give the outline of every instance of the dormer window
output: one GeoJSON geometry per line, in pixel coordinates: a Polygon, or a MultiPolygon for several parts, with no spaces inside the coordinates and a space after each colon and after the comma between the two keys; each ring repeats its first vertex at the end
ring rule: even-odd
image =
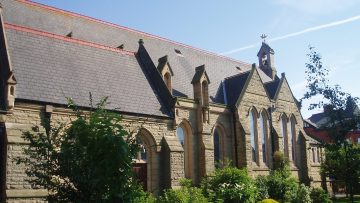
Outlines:
{"type": "Polygon", "coordinates": [[[172,79],[173,73],[170,64],[168,60],[168,56],[166,54],[165,56],[160,58],[158,61],[159,63],[157,68],[162,77],[165,84],[168,90],[172,93],[172,79]]]}
{"type": "Polygon", "coordinates": [[[209,98],[208,87],[208,83],[205,79],[202,83],[202,105],[204,106],[208,106],[209,104],[209,98]]]}
{"type": "Polygon", "coordinates": [[[171,76],[170,72],[166,72],[164,76],[163,77],[165,83],[170,92],[172,91],[171,76]]]}
{"type": "Polygon", "coordinates": [[[201,66],[195,68],[195,73],[191,83],[192,83],[193,87],[194,96],[194,100],[199,104],[199,108],[201,108],[203,116],[203,122],[205,123],[209,123],[210,116],[209,111],[209,99],[208,86],[210,82],[209,78],[205,70],[205,65],[201,65],[201,66]]]}

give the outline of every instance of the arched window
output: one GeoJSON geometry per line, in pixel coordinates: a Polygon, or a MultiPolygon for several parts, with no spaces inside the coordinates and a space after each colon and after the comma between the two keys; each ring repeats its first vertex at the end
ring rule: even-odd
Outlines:
{"type": "Polygon", "coordinates": [[[14,86],[11,86],[10,89],[10,95],[13,96],[14,96],[14,86]]]}
{"type": "Polygon", "coordinates": [[[316,156],[315,149],[313,146],[312,151],[312,160],[314,164],[316,161],[316,156]]]}
{"type": "Polygon", "coordinates": [[[143,144],[142,140],[138,138],[137,141],[140,147],[140,149],[136,155],[135,159],[140,162],[145,162],[146,164],[147,160],[147,151],[144,144],[143,144]]]}
{"type": "Polygon", "coordinates": [[[181,147],[184,147],[184,143],[185,139],[184,130],[183,128],[179,126],[177,129],[176,133],[177,135],[178,140],[179,140],[181,145],[183,146],[181,147]]]}
{"type": "Polygon", "coordinates": [[[144,190],[151,192],[156,191],[159,178],[155,172],[158,168],[157,163],[153,161],[156,160],[158,155],[156,152],[156,144],[154,139],[150,132],[145,129],[140,129],[136,136],[136,139],[140,147],[139,152],[134,156],[133,170],[137,179],[142,185],[144,190]]]}
{"type": "Polygon", "coordinates": [[[221,142],[219,133],[217,129],[215,129],[213,138],[214,140],[214,156],[215,166],[217,166],[217,165],[221,159],[221,142]]]}
{"type": "Polygon", "coordinates": [[[291,143],[290,141],[291,145],[291,159],[294,163],[296,160],[296,135],[295,122],[295,118],[292,116],[290,119],[290,135],[291,143]]]}
{"type": "Polygon", "coordinates": [[[164,81],[166,85],[170,92],[172,92],[171,76],[170,72],[166,72],[164,76],[164,81]]]}
{"type": "Polygon", "coordinates": [[[176,131],[177,137],[184,150],[184,166],[185,178],[191,179],[192,177],[192,155],[191,138],[190,140],[191,131],[190,127],[185,123],[184,122],[180,124],[176,131]]]}
{"type": "Polygon", "coordinates": [[[267,142],[268,133],[267,118],[264,111],[260,115],[260,124],[259,122],[260,128],[261,143],[262,149],[262,155],[263,163],[268,164],[268,152],[271,151],[267,148],[269,148],[269,146],[267,142]]]}
{"type": "Polygon", "coordinates": [[[209,101],[208,88],[208,83],[205,79],[202,83],[202,104],[205,106],[207,106],[209,102],[208,99],[209,101]]]}
{"type": "Polygon", "coordinates": [[[257,155],[257,150],[258,152],[257,145],[257,132],[256,115],[254,111],[252,111],[254,110],[250,111],[249,119],[250,129],[250,133],[251,149],[251,153],[252,161],[257,163],[258,162],[257,155]]]}
{"type": "Polygon", "coordinates": [[[283,138],[284,154],[285,157],[289,158],[288,142],[287,125],[286,119],[287,120],[285,115],[282,115],[280,121],[280,126],[281,134],[283,138]]]}

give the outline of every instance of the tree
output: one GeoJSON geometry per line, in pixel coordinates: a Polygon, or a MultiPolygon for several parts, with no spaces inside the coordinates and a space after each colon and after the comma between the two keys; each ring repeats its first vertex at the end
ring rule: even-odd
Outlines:
{"type": "Polygon", "coordinates": [[[351,132],[357,129],[357,125],[359,124],[359,117],[357,104],[358,98],[356,97],[352,97],[350,93],[344,92],[339,85],[330,85],[327,78],[329,71],[322,63],[320,54],[315,51],[314,47],[309,47],[310,53],[306,55],[309,57],[309,61],[306,65],[307,83],[307,89],[301,101],[312,98],[315,96],[322,96],[322,100],[316,103],[312,103],[309,107],[310,110],[326,105],[327,112],[326,110],[327,121],[321,128],[325,129],[333,142],[329,143],[324,143],[326,160],[322,164],[322,171],[325,175],[330,176],[338,180],[343,180],[347,183],[346,188],[347,194],[349,194],[353,202],[353,193],[354,183],[358,183],[360,175],[360,165],[359,146],[347,140],[347,135],[351,132]]]}
{"type": "Polygon", "coordinates": [[[69,100],[69,107],[73,109],[76,119],[68,125],[60,123],[51,126],[49,120],[44,120],[44,125],[45,131],[38,127],[34,127],[32,131],[25,132],[22,137],[30,143],[23,151],[28,156],[24,158],[18,158],[18,163],[27,165],[26,173],[30,178],[30,183],[46,188],[49,192],[47,199],[52,202],[132,202],[141,190],[134,180],[132,170],[132,160],[138,148],[136,143],[123,128],[120,123],[122,117],[118,114],[105,110],[107,98],[103,98],[95,107],[91,109],[89,113],[85,113],[79,110],[73,101],[69,100]]]}

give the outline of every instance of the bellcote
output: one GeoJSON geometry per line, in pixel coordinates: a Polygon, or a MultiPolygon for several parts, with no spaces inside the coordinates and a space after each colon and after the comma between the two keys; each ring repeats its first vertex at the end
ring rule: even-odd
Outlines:
{"type": "Polygon", "coordinates": [[[274,51],[267,43],[263,42],[261,47],[257,55],[259,60],[259,66],[262,71],[267,75],[274,80],[276,76],[275,62],[274,59],[274,51]]]}
{"type": "Polygon", "coordinates": [[[170,92],[171,94],[172,90],[172,76],[174,75],[172,69],[168,60],[168,56],[166,55],[162,57],[157,61],[159,62],[157,68],[163,79],[166,85],[170,92]]]}

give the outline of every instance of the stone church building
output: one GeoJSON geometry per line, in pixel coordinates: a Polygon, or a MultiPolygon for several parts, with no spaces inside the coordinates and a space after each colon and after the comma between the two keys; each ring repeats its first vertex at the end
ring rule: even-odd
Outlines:
{"type": "Polygon", "coordinates": [[[257,65],[239,61],[156,36],[85,16],[25,0],[1,0],[0,21],[0,198],[9,202],[25,200],[32,202],[47,195],[46,191],[29,184],[24,170],[25,166],[14,163],[15,157],[22,156],[22,148],[27,144],[21,137],[23,131],[30,130],[32,126],[41,124],[41,118],[48,117],[53,122],[69,122],[74,116],[67,106],[66,97],[71,97],[75,102],[86,110],[89,105],[89,91],[96,102],[102,97],[109,96],[109,109],[114,109],[123,116],[123,124],[127,131],[138,138],[144,147],[134,161],[134,170],[142,181],[146,190],[156,194],[162,189],[179,186],[179,179],[184,177],[192,179],[195,184],[226,160],[231,160],[232,164],[240,168],[246,167],[252,176],[268,174],[273,165],[272,156],[275,151],[282,151],[289,160],[293,175],[300,180],[315,186],[320,185],[319,163],[313,161],[311,148],[316,146],[316,142],[306,134],[303,128],[303,119],[297,102],[292,93],[284,73],[277,74],[274,50],[264,42],[257,54],[259,60],[257,65]]]}

